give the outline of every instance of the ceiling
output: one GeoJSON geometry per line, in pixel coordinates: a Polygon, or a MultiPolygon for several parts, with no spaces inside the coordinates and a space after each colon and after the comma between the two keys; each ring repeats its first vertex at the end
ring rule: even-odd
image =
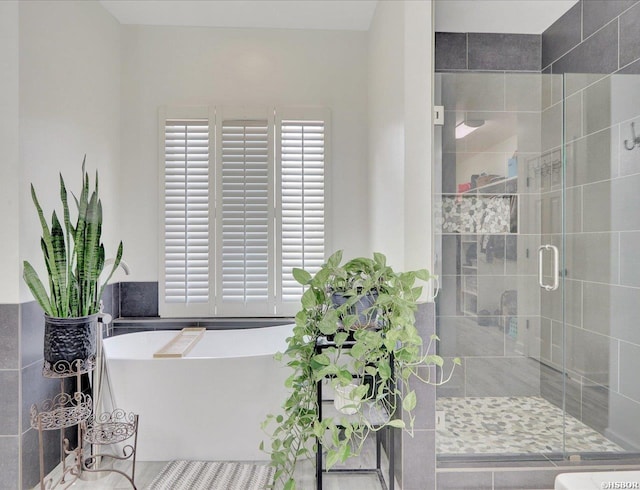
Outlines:
{"type": "MultiPolygon", "coordinates": [[[[352,30],[368,31],[378,0],[125,0],[100,0],[101,4],[122,24],[195,26],[217,27],[352,30]]],[[[573,5],[579,0],[435,0],[435,31],[446,32],[483,32],[540,34],[573,5]]]]}
{"type": "Polygon", "coordinates": [[[540,34],[544,31],[575,4],[579,0],[435,0],[435,27],[437,32],[480,32],[534,34],[540,34]]]}
{"type": "Polygon", "coordinates": [[[368,30],[377,2],[376,0],[202,0],[101,0],[100,3],[122,24],[159,25],[254,28],[313,29],[346,30],[368,30]]]}

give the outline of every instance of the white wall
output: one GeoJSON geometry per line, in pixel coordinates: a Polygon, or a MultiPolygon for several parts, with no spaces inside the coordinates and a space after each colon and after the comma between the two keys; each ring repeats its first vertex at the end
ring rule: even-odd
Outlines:
{"type": "Polygon", "coordinates": [[[18,133],[19,104],[18,100],[19,90],[19,68],[18,59],[19,41],[18,36],[19,10],[18,1],[2,1],[0,5],[0,146],[3,154],[0,166],[0,227],[2,238],[0,244],[0,303],[17,303],[19,299],[20,282],[19,255],[19,156],[18,133]]]}
{"type": "Polygon", "coordinates": [[[373,250],[385,253],[393,266],[401,269],[432,268],[431,206],[432,192],[431,188],[433,127],[432,118],[433,36],[431,2],[396,2],[387,1],[378,3],[369,33],[369,139],[370,171],[371,243],[373,250]]]}
{"type": "MultiPolygon", "coordinates": [[[[407,1],[405,5],[404,17],[405,21],[404,35],[405,49],[405,102],[405,149],[404,220],[405,224],[404,263],[405,268],[412,270],[426,267],[433,272],[432,199],[433,150],[433,103],[434,39],[432,1],[407,1]]],[[[425,289],[426,296],[431,296],[425,289]]]]}
{"type": "Polygon", "coordinates": [[[122,136],[121,217],[128,262],[132,269],[131,281],[158,281],[158,257],[160,234],[158,227],[158,107],[165,105],[308,105],[329,107],[332,113],[332,131],[331,179],[328,183],[333,241],[331,249],[345,249],[345,257],[368,253],[367,166],[367,115],[366,76],[367,34],[362,32],[123,26],[122,136]]]}
{"type": "MultiPolygon", "coordinates": [[[[53,206],[58,207],[59,195],[58,173],[62,172],[69,189],[79,190],[82,158],[87,154],[87,167],[92,175],[98,170],[104,214],[103,234],[108,258],[115,253],[119,237],[118,210],[119,200],[118,177],[120,154],[119,136],[120,114],[120,27],[118,22],[96,1],[30,1],[20,2],[19,45],[20,106],[19,111],[20,173],[19,191],[20,199],[20,257],[31,261],[38,271],[45,271],[39,243],[41,232],[29,191],[29,184],[33,183],[49,219],[53,206]]],[[[26,286],[22,285],[20,300],[29,302],[32,298],[26,286]]]]}
{"type": "Polygon", "coordinates": [[[369,32],[369,62],[368,73],[369,95],[369,163],[371,226],[370,242],[372,250],[386,254],[390,264],[394,267],[402,269],[404,265],[404,165],[405,156],[404,139],[405,126],[404,115],[404,63],[404,2],[379,2],[376,9],[369,32]]]}

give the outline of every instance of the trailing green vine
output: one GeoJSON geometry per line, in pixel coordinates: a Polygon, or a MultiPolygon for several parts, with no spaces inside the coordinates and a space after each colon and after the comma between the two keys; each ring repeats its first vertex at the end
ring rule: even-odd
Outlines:
{"type": "Polygon", "coordinates": [[[291,490],[296,488],[295,472],[298,461],[315,456],[318,438],[326,451],[326,469],[359,454],[368,435],[389,426],[413,432],[417,399],[411,384],[416,381],[437,385],[447,382],[453,373],[436,380],[434,366],[443,367],[443,359],[434,353],[434,335],[425,346],[415,326],[415,312],[423,287],[415,286],[416,280],[428,281],[432,277],[426,269],[398,273],[388,266],[384,254],[375,253],[373,258],[355,258],[342,265],[342,254],[341,250],[332,255],[315,276],[301,269],[294,269],[293,275],[300,284],[306,287],[286,351],[278,355],[293,371],[285,383],[290,393],[282,408],[282,413],[268,415],[262,426],[271,437],[270,445],[261,444],[261,448],[271,455],[271,463],[276,469],[272,488],[291,490]],[[322,421],[318,418],[317,382],[328,382],[333,390],[349,387],[341,411],[355,413],[347,415],[335,409],[333,415],[323,412],[322,421]]]}

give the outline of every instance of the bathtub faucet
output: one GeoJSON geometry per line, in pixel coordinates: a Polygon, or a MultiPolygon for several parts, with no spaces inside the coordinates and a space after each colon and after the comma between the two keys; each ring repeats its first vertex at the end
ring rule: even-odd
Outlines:
{"type": "MultiPolygon", "coordinates": [[[[127,263],[122,259],[121,260],[118,267],[122,268],[126,275],[130,275],[130,269],[127,263]]],[[[112,258],[105,260],[104,266],[106,267],[109,265],[113,264],[116,260],[112,258]]]]}

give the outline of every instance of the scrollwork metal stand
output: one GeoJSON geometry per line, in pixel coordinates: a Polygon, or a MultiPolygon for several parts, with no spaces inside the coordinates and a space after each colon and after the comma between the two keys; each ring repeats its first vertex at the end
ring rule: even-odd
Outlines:
{"type": "MultiPolygon", "coordinates": [[[[90,473],[111,472],[123,475],[136,490],[134,481],[137,444],[138,415],[118,409],[96,415],[99,407],[94,407],[94,401],[90,395],[82,393],[81,376],[92,372],[96,367],[96,355],[84,359],[78,359],[70,362],[62,360],[52,365],[46,360],[43,367],[43,377],[60,379],[60,393],[53,398],[32,406],[30,412],[31,427],[38,431],[39,443],[40,490],[52,490],[62,484],[72,485],[84,472],[90,473]],[[60,430],[61,464],[62,472],[59,477],[50,477],[45,480],[44,447],[44,432],[53,430],[60,430]],[[132,461],[131,475],[119,469],[100,467],[100,463],[105,456],[114,461],[132,461]],[[124,445],[120,450],[123,455],[98,451],[95,449],[106,445],[119,445],[132,438],[132,443],[124,445]],[[70,449],[70,441],[65,437],[66,430],[77,425],[78,435],[76,448],[70,449]],[[71,394],[65,392],[65,379],[76,377],[75,393],[71,394]],[[89,456],[84,456],[88,446],[89,456]],[[67,461],[72,454],[72,462],[67,461]]],[[[101,347],[103,323],[110,321],[110,316],[103,314],[98,323],[98,333],[97,344],[101,347]]],[[[100,400],[101,381],[93,379],[94,396],[100,400]]]]}
{"type": "Polygon", "coordinates": [[[96,452],[82,461],[82,471],[93,473],[106,472],[115,472],[126,478],[135,490],[136,488],[134,481],[137,443],[138,414],[128,413],[121,409],[117,409],[112,412],[98,415],[80,423],[84,442],[96,446],[118,444],[133,438],[133,443],[125,445],[122,449],[122,456],[106,452],[96,452]],[[132,460],[131,474],[114,468],[99,468],[98,461],[105,457],[118,461],[132,460]]]}
{"type": "Polygon", "coordinates": [[[30,410],[30,417],[31,427],[38,431],[39,443],[40,484],[40,490],[51,490],[64,483],[73,483],[79,477],[82,470],[82,440],[79,424],[91,416],[93,402],[91,396],[81,393],[81,375],[90,371],[95,365],[95,358],[75,360],[71,362],[63,361],[56,362],[53,366],[46,362],[43,369],[43,376],[60,379],[60,393],[53,398],[43,401],[39,407],[34,404],[30,410]],[[51,478],[45,480],[44,469],[44,431],[59,430],[60,435],[62,474],[57,479],[51,478]],[[76,449],[70,449],[70,442],[65,436],[65,430],[74,426],[78,426],[78,441],[76,449]],[[76,377],[76,391],[72,394],[65,393],[64,380],[71,377],[76,377]],[[73,463],[68,466],[67,461],[68,455],[73,455],[73,463]]]}

